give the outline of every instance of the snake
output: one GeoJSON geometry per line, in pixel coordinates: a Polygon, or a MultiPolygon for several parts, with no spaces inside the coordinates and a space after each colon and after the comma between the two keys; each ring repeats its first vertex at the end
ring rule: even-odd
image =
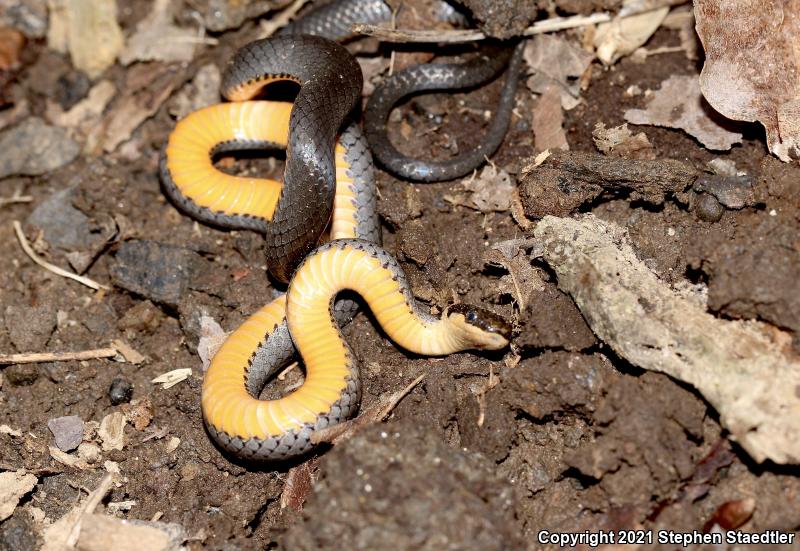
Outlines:
{"type": "MultiPolygon", "coordinates": [[[[492,42],[482,47],[476,56],[465,63],[442,63],[415,65],[401,71],[388,78],[374,90],[364,115],[364,129],[373,154],[383,168],[396,176],[417,182],[436,182],[455,179],[467,175],[480,165],[499,148],[506,134],[510,121],[523,60],[524,42],[518,41],[513,48],[503,42],[492,42]],[[432,91],[474,88],[494,78],[507,66],[507,74],[492,121],[483,139],[475,148],[452,159],[437,161],[413,158],[403,154],[392,144],[387,135],[386,122],[394,106],[407,96],[432,91]]],[[[326,4],[302,18],[284,32],[325,36],[340,41],[352,37],[352,26],[356,23],[386,23],[392,19],[392,9],[382,0],[340,0],[326,4]]],[[[440,1],[435,3],[433,11],[437,20],[446,22],[462,27],[468,20],[448,2],[440,1]]]]}
{"type": "MultiPolygon", "coordinates": [[[[211,161],[216,154],[235,149],[261,149],[265,144],[261,141],[247,139],[247,135],[225,134],[231,129],[222,118],[182,120],[170,135],[161,162],[161,179],[166,193],[175,204],[198,220],[230,229],[249,229],[265,234],[267,263],[271,275],[280,282],[287,283],[297,264],[317,243],[331,216],[336,184],[336,174],[333,151],[336,136],[345,119],[360,98],[363,77],[359,65],[343,46],[324,38],[306,35],[294,36],[286,35],[252,42],[239,49],[226,67],[222,79],[222,95],[233,102],[241,102],[251,99],[270,83],[289,80],[300,84],[300,89],[289,113],[289,133],[286,142],[285,185],[226,176],[215,169],[211,161]]],[[[267,135],[267,142],[277,142],[278,136],[267,135]]],[[[243,116],[247,107],[236,113],[243,116]]]]}
{"type": "Polygon", "coordinates": [[[380,228],[376,211],[372,159],[360,128],[352,121],[336,136],[354,101],[336,94],[361,83],[361,74],[354,78],[351,63],[344,62],[336,45],[310,36],[283,36],[251,43],[237,52],[223,75],[223,95],[234,102],[212,106],[191,114],[177,124],[162,154],[161,175],[166,193],[176,205],[203,222],[228,228],[257,230],[267,235],[268,260],[280,261],[270,272],[278,281],[288,281],[299,258],[304,258],[286,294],[275,299],[247,319],[221,346],[204,377],[201,403],[205,425],[217,445],[239,457],[268,460],[285,459],[310,451],[313,432],[351,417],[360,402],[358,366],[338,327],[353,315],[356,305],[351,300],[334,300],[340,290],[349,289],[361,294],[390,338],[414,353],[441,355],[469,349],[500,349],[508,344],[509,328],[500,317],[476,307],[453,305],[438,319],[423,313],[414,300],[399,264],[379,246],[380,228]],[[267,179],[235,177],[218,171],[212,163],[214,156],[228,151],[282,146],[288,150],[284,184],[267,179]],[[306,366],[306,381],[298,390],[278,400],[257,399],[268,380],[292,358],[311,326],[325,333],[327,356],[306,341],[299,350],[306,366]],[[278,80],[293,80],[301,85],[295,105],[282,102],[250,101],[263,86],[278,80]],[[328,294],[327,299],[315,302],[316,314],[297,306],[292,294],[308,288],[328,294]],[[331,243],[309,255],[333,210],[331,243]],[[319,270],[320,265],[336,273],[332,279],[319,270]]]}
{"type": "MultiPolygon", "coordinates": [[[[510,326],[497,315],[477,307],[461,304],[452,305],[438,318],[425,313],[413,297],[400,265],[391,255],[374,243],[360,239],[338,239],[322,245],[304,259],[292,279],[283,305],[288,329],[305,365],[306,377],[301,387],[277,400],[259,400],[257,392],[269,376],[267,365],[261,365],[256,376],[245,370],[246,385],[242,385],[242,364],[265,324],[253,320],[252,328],[243,326],[230,337],[217,354],[203,382],[202,409],[209,432],[217,443],[236,456],[252,460],[282,460],[304,454],[314,449],[314,432],[340,423],[353,415],[360,402],[361,391],[358,362],[343,337],[332,312],[333,300],[341,290],[352,290],[364,299],[388,337],[405,349],[418,354],[438,356],[469,350],[500,350],[509,344],[510,326]],[[228,368],[214,368],[224,363],[228,368]]],[[[283,312],[277,307],[261,313],[267,326],[278,321],[283,312]]],[[[267,334],[261,346],[269,346],[271,335],[267,334]]]]}

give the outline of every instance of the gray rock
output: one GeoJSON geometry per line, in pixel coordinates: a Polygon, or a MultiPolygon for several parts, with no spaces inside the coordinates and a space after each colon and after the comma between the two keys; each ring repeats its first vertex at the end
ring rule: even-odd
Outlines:
{"type": "Polygon", "coordinates": [[[116,263],[111,269],[112,278],[115,285],[156,302],[176,307],[189,283],[192,263],[196,254],[188,249],[176,246],[141,240],[132,240],[122,244],[117,252],[116,263]]]}
{"type": "Polygon", "coordinates": [[[40,119],[35,117],[29,117],[19,124],[0,133],[0,178],[12,175],[41,175],[72,162],[78,155],[80,151],[79,145],[70,139],[65,129],[48,125],[40,119]]]}
{"type": "Polygon", "coordinates": [[[45,240],[51,245],[67,251],[74,251],[89,248],[93,239],[88,218],[71,204],[74,188],[67,188],[55,192],[38,205],[27,219],[27,223],[41,229],[44,233],[45,240]]]}
{"type": "Polygon", "coordinates": [[[81,418],[77,416],[62,416],[64,417],[53,418],[48,421],[48,427],[54,436],[56,445],[61,451],[68,452],[77,448],[81,443],[83,438],[84,424],[81,418]]]}

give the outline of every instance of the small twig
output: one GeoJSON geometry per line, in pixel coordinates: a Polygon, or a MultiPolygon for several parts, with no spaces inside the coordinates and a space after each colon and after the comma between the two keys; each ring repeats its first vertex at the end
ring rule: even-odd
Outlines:
{"type": "Polygon", "coordinates": [[[515,275],[515,270],[509,268],[509,273],[511,277],[513,285],[517,294],[517,299],[520,310],[520,312],[524,312],[526,308],[526,302],[524,296],[525,296],[522,292],[515,275]]]}
{"type": "Polygon", "coordinates": [[[626,3],[620,10],[618,16],[621,17],[625,17],[639,13],[655,10],[664,7],[679,5],[686,3],[688,3],[688,0],[639,0],[626,3]]]}
{"type": "MultiPolygon", "coordinates": [[[[111,488],[113,481],[112,475],[108,473],[101,481],[98,486],[87,498],[84,503],[77,507],[80,511],[80,516],[76,519],[69,532],[65,547],[68,549],[74,547],[77,542],[80,533],[83,516],[88,514],[92,514],[96,508],[111,488]]],[[[65,518],[69,518],[65,514],[65,518]]]]}
{"type": "Polygon", "coordinates": [[[36,264],[49,271],[58,275],[71,279],[95,290],[109,290],[109,287],[96,282],[92,279],[81,276],[65,270],[44,260],[35,253],[30,246],[22,230],[21,224],[15,220],[13,224],[16,235],[24,251],[36,264]]]}
{"type": "Polygon", "coordinates": [[[280,28],[288,24],[291,20],[309,0],[295,0],[292,4],[279,13],[274,17],[261,23],[261,32],[259,38],[267,38],[273,35],[280,28]]]}
{"type": "Polygon", "coordinates": [[[291,371],[299,366],[299,363],[295,361],[296,362],[293,362],[289,365],[277,375],[277,379],[280,381],[284,381],[286,377],[291,371]]]}
{"type": "Polygon", "coordinates": [[[7,205],[21,203],[28,203],[34,200],[33,196],[25,195],[21,195],[19,189],[10,197],[0,197],[0,208],[1,208],[7,205]]]}
{"type": "MultiPolygon", "coordinates": [[[[393,75],[396,58],[396,50],[392,49],[390,53],[390,58],[388,70],[387,74],[390,78],[393,75]]],[[[392,14],[390,23],[390,27],[392,30],[396,30],[396,18],[398,13],[402,6],[402,3],[397,5],[397,7],[392,10],[392,14]]]]}
{"type": "Polygon", "coordinates": [[[652,49],[640,48],[635,51],[640,56],[646,59],[648,57],[654,55],[666,54],[673,53],[679,53],[685,51],[685,48],[682,46],[668,46],[652,49]]]}
{"type": "Polygon", "coordinates": [[[490,365],[490,370],[488,379],[485,385],[480,390],[477,396],[479,407],[479,415],[477,421],[477,426],[482,427],[484,423],[485,419],[486,404],[485,397],[487,392],[495,387],[499,384],[499,378],[494,374],[493,365],[490,365]]]}
{"type": "Polygon", "coordinates": [[[426,375],[422,374],[403,389],[389,396],[382,399],[362,413],[359,417],[312,433],[311,439],[312,443],[317,444],[323,442],[329,442],[333,444],[337,444],[351,437],[364,428],[380,421],[387,417],[397,405],[426,375]]]}
{"type": "Polygon", "coordinates": [[[219,43],[218,39],[212,37],[198,36],[193,37],[185,36],[172,36],[165,38],[164,42],[171,43],[186,43],[207,45],[211,46],[215,46],[219,43]]]}
{"type": "Polygon", "coordinates": [[[103,348],[99,349],[87,350],[72,352],[55,352],[33,353],[24,353],[0,355],[0,364],[19,364],[49,362],[59,361],[84,360],[107,358],[116,356],[119,352],[114,348],[103,348]]]}
{"type": "MultiPolygon", "coordinates": [[[[443,43],[460,43],[487,39],[487,37],[483,32],[475,29],[433,30],[412,30],[392,29],[381,25],[361,24],[354,24],[353,33],[377,37],[380,40],[388,42],[443,43]]],[[[605,11],[585,16],[581,15],[563,18],[559,17],[538,21],[526,29],[522,34],[528,36],[611,21],[613,16],[605,11]]]]}
{"type": "Polygon", "coordinates": [[[421,374],[404,388],[390,396],[384,403],[384,407],[378,410],[379,415],[375,417],[379,421],[384,419],[388,416],[404,397],[410,393],[424,378],[426,374],[421,374]]]}

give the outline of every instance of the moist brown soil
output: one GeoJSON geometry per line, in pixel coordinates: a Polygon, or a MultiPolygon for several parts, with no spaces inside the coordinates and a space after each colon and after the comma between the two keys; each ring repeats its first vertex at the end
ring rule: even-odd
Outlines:
{"type": "MultiPolygon", "coordinates": [[[[0,524],[0,549],[35,549],[42,533],[25,509],[36,506],[57,520],[104,477],[103,464],[82,471],[51,460],[49,419],[73,414],[91,422],[132,406],[110,404],[109,387],[118,376],[133,384],[133,400],[149,402],[154,419],[141,430],[128,424],[124,449],[103,453],[103,459],[117,462],[124,478],[105,502],[135,501],[123,518],[176,522],[187,529],[189,549],[539,549],[538,532],[626,529],[701,530],[725,502],[754,498],[755,513],[742,530],[800,530],[800,482],[797,469],[756,464],[725,435],[716,415],[698,393],[664,375],[644,372],[613,354],[597,340],[544,264],[536,264],[546,283],[522,312],[499,287],[504,271],[484,262],[491,244],[528,235],[507,212],[483,214],[444,199],[463,191],[458,183],[412,185],[378,171],[385,247],[400,259],[418,299],[439,310],[453,300],[485,305],[515,322],[514,354],[461,354],[435,360],[400,352],[362,312],[343,332],[362,364],[363,409],[424,373],[426,377],[397,406],[387,421],[319,454],[318,480],[301,513],[280,504],[289,465],[257,466],[234,461],[214,446],[204,430],[200,410],[201,363],[196,353],[200,314],[207,313],[230,331],[273,295],[265,271],[261,236],[206,227],[177,211],[162,195],[157,174],[158,151],[175,124],[165,106],[138,130],[140,149],[136,155],[83,156],[66,167],[42,176],[0,180],[0,195],[7,196],[20,184],[34,202],[3,207],[0,229],[0,317],[0,352],[88,350],[121,338],[148,358],[140,366],[101,359],[1,367],[0,423],[21,431],[22,436],[0,433],[1,467],[50,468],[11,518],[0,524]],[[121,250],[139,240],[174,246],[188,266],[177,294],[153,298],[117,286],[101,294],[42,270],[21,253],[10,220],[26,221],[36,207],[69,185],[75,190],[59,204],[82,212],[93,236],[110,220],[123,227],[120,239],[104,248],[86,274],[101,282],[117,282],[121,250]],[[166,390],[150,380],[179,367],[192,369],[190,378],[166,390]],[[171,436],[181,440],[174,452],[165,451],[171,436]]],[[[800,167],[778,162],[766,152],[762,131],[750,126],[744,144],[717,156],[680,131],[642,126],[660,158],[680,159],[698,168],[721,156],[754,176],[758,206],[724,213],[718,222],[701,221],[688,206],[670,197],[661,205],[641,204],[623,197],[595,202],[588,211],[627,227],[639,255],[669,283],[686,279],[708,285],[709,308],[721,317],[760,319],[790,331],[799,331],[800,167]]],[[[481,113],[495,104],[500,82],[466,93],[429,95],[406,103],[395,112],[390,135],[405,152],[422,158],[474,147],[486,126],[481,113]],[[411,139],[404,138],[397,120],[409,126],[411,139]],[[427,114],[445,114],[438,127],[427,114]]],[[[596,67],[582,105],[566,114],[565,126],[571,150],[596,152],[591,135],[595,124],[620,125],[624,109],[641,106],[641,97],[624,97],[626,87],[655,88],[672,74],[696,74],[698,65],[679,53],[659,55],[656,64],[624,60],[607,71],[596,67]]],[[[58,76],[73,74],[68,62],[33,42],[15,84],[30,96],[33,113],[41,112],[58,76]]],[[[492,162],[515,174],[534,152],[530,124],[534,97],[522,86],[510,132],[492,162]]],[[[224,48],[202,50],[202,55],[222,66],[233,45],[246,43],[257,31],[252,24],[222,37],[224,48]]],[[[280,173],[280,166],[247,159],[237,161],[231,170],[280,173]]],[[[47,237],[50,261],[67,266],[66,252],[47,237]]],[[[653,46],[678,43],[677,34],[662,30],[654,37],[653,46]]],[[[297,369],[278,386],[298,383],[297,369]]],[[[175,266],[151,266],[174,275],[175,266]]],[[[34,224],[26,224],[27,235],[36,236],[34,224]]]]}

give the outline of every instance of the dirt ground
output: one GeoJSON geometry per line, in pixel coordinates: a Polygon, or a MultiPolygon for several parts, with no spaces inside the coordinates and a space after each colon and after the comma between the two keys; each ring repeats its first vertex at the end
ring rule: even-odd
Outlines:
{"type": "MultiPolygon", "coordinates": [[[[102,480],[111,460],[122,474],[104,503],[133,502],[116,516],[178,524],[185,529],[189,549],[539,549],[538,532],[577,532],[604,529],[702,530],[724,514],[726,504],[752,498],[756,508],[740,530],[800,532],[800,470],[755,462],[726,435],[714,410],[689,386],[629,364],[597,339],[543,261],[532,266],[546,283],[522,309],[500,283],[507,272],[486,262],[491,243],[528,236],[508,212],[482,213],[457,203],[464,190],[459,182],[413,185],[377,171],[385,247],[399,258],[420,301],[440,309],[453,300],[485,305],[515,322],[514,352],[426,358],[400,352],[363,313],[343,331],[362,364],[363,409],[424,373],[426,377],[398,404],[389,419],[318,455],[317,481],[301,512],[280,503],[290,465],[249,465],[222,454],[206,435],[200,413],[201,363],[196,351],[202,314],[209,315],[229,332],[273,295],[265,270],[262,237],[253,233],[224,231],[198,224],[169,203],[158,186],[158,153],[175,123],[168,100],[136,132],[132,146],[97,156],[81,154],[73,163],[40,176],[11,176],[0,181],[0,197],[21,189],[33,202],[0,206],[0,317],[0,352],[84,351],[121,339],[147,358],[140,364],[99,359],[0,366],[0,423],[20,432],[0,432],[0,469],[24,468],[38,475],[38,483],[0,528],[0,549],[24,551],[41,546],[43,529],[30,512],[33,507],[58,520],[102,480]],[[115,410],[152,419],[126,425],[124,446],[81,468],[53,460],[49,419],[72,415],[97,423],[115,410]],[[39,268],[21,251],[10,221],[17,220],[51,263],[68,267],[68,252],[92,251],[87,276],[112,287],[99,293],[39,268]],[[160,374],[179,368],[191,368],[191,377],[167,389],[150,381],[160,374]],[[112,405],[110,387],[118,377],[132,386],[132,401],[112,405]]],[[[620,194],[593,202],[583,210],[627,228],[639,256],[669,284],[686,279],[708,287],[708,309],[721,318],[762,320],[800,336],[800,185],[800,166],[780,162],[767,152],[760,128],[746,125],[744,142],[725,154],[712,153],[681,131],[640,125],[659,158],[679,159],[699,169],[720,156],[753,176],[756,206],[724,211],[719,221],[702,221],[693,206],[672,196],[654,206],[620,194]]],[[[623,123],[623,110],[642,105],[642,96],[624,96],[627,87],[655,88],[670,75],[698,74],[700,64],[675,51],[646,64],[624,59],[609,69],[595,67],[581,105],[565,113],[564,126],[571,151],[597,152],[591,134],[598,121],[612,127],[623,123]]],[[[475,146],[486,126],[481,112],[494,106],[500,81],[472,92],[425,96],[403,104],[394,115],[412,130],[407,140],[396,123],[389,133],[405,152],[422,157],[475,146]]],[[[29,99],[31,113],[43,114],[47,101],[82,79],[63,56],[48,51],[41,39],[28,44],[20,68],[5,88],[29,99]]],[[[530,121],[536,97],[521,85],[508,137],[492,162],[515,176],[535,153],[530,121]]],[[[202,63],[223,64],[235,47],[255,37],[258,28],[251,21],[237,31],[219,34],[220,46],[198,48],[198,60],[181,69],[188,80],[202,63]]],[[[229,171],[280,174],[281,165],[248,157],[235,160],[229,171]]],[[[677,31],[660,29],[649,44],[655,47],[677,43],[677,31]]],[[[145,9],[134,1],[122,24],[132,28],[145,9]]],[[[120,80],[130,70],[117,66],[108,72],[120,80]]],[[[277,385],[297,384],[297,369],[277,385]]]]}

